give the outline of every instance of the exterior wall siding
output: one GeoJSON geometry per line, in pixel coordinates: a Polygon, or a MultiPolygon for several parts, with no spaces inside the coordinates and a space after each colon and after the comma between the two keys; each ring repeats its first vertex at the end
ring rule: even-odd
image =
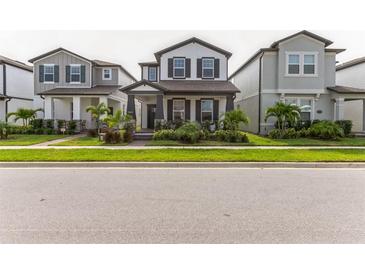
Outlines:
{"type": "Polygon", "coordinates": [[[11,96],[24,98],[33,99],[34,95],[33,86],[33,77],[32,72],[31,72],[21,69],[8,65],[6,67],[6,85],[7,95],[11,96]]]}
{"type": "Polygon", "coordinates": [[[118,85],[119,81],[118,76],[119,78],[118,72],[118,68],[112,68],[112,79],[110,80],[103,80],[103,69],[106,69],[102,67],[93,67],[93,86],[96,85],[118,85]]]}
{"type": "Polygon", "coordinates": [[[361,88],[365,88],[365,76],[364,78],[365,72],[365,63],[364,63],[353,66],[336,72],[336,79],[337,85],[349,86],[352,87],[361,88]]]}

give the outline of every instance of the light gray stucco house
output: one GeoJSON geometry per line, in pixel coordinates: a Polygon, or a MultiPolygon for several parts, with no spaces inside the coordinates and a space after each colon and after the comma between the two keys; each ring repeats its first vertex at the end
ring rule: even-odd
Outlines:
{"type": "Polygon", "coordinates": [[[136,112],[134,104],[136,98],[141,104],[141,119],[142,129],[153,129],[155,125],[156,120],[165,120],[170,121],[179,120],[198,121],[199,123],[206,120],[211,121],[218,120],[219,116],[228,111],[233,109],[233,102],[235,95],[239,90],[232,83],[228,81],[228,61],[232,54],[230,52],[194,37],[159,51],[154,54],[156,61],[140,63],[142,75],[141,80],[128,86],[119,89],[128,95],[128,113],[136,118],[136,112]]]}
{"type": "Polygon", "coordinates": [[[125,69],[121,65],[99,60],[91,60],[63,48],[58,48],[31,59],[28,61],[34,64],[34,94],[44,97],[44,119],[78,120],[86,122],[86,128],[93,128],[95,125],[90,113],[85,112],[88,105],[94,105],[103,102],[110,108],[112,113],[118,109],[126,112],[127,100],[127,96],[118,90],[120,88],[129,85],[137,80],[125,69]]]}
{"type": "MultiPolygon", "coordinates": [[[[40,100],[39,96],[34,96],[33,85],[33,68],[21,62],[2,56],[0,56],[0,121],[7,121],[7,115],[8,113],[17,111],[18,108],[33,108],[35,101],[40,100]]],[[[9,118],[9,122],[14,122],[13,119],[15,118],[9,118]]],[[[19,123],[21,122],[19,119],[19,123]]]]}
{"type": "MultiPolygon", "coordinates": [[[[265,113],[267,108],[272,106],[279,101],[299,105],[302,111],[302,120],[341,120],[346,119],[345,112],[345,101],[354,98],[365,98],[365,91],[350,87],[336,86],[336,55],[344,51],[344,49],[327,48],[334,42],[308,31],[301,31],[273,43],[267,48],[261,48],[248,60],[233,73],[229,78],[240,90],[235,100],[235,107],[245,110],[252,122],[245,129],[255,133],[265,134],[274,127],[275,119],[270,119],[265,123],[265,113]]],[[[364,124],[361,130],[365,130],[364,124]]]]}

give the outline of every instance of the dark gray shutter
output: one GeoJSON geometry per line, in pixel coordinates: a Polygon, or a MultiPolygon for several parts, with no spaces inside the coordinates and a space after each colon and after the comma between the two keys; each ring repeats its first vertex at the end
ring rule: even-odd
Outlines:
{"type": "Polygon", "coordinates": [[[173,58],[169,58],[168,61],[168,77],[171,78],[173,77],[173,58]]]}
{"type": "Polygon", "coordinates": [[[167,103],[167,119],[168,121],[172,121],[173,109],[173,100],[168,100],[167,103]]]}
{"type": "Polygon", "coordinates": [[[85,77],[86,79],[85,75],[86,69],[85,65],[81,65],[81,83],[85,83],[85,77]]]}
{"type": "Polygon", "coordinates": [[[203,59],[199,58],[197,60],[197,78],[202,78],[202,60],[203,59]]]}
{"type": "Polygon", "coordinates": [[[213,119],[214,121],[218,121],[219,119],[219,100],[214,100],[213,103],[213,119]]]}
{"type": "Polygon", "coordinates": [[[60,66],[56,65],[54,67],[54,82],[57,83],[59,82],[59,67],[60,66]]]}
{"type": "Polygon", "coordinates": [[[68,64],[65,68],[66,72],[65,70],[66,74],[66,82],[69,83],[70,83],[70,67],[68,64]]]}
{"type": "Polygon", "coordinates": [[[185,61],[185,67],[186,65],[185,72],[185,76],[186,78],[190,78],[191,76],[191,59],[189,58],[188,57],[185,61]]]}
{"type": "Polygon", "coordinates": [[[39,68],[39,82],[42,82],[40,83],[44,82],[44,65],[40,65],[39,68]]]}
{"type": "Polygon", "coordinates": [[[185,119],[186,121],[190,120],[190,100],[185,100],[185,119]]]}
{"type": "Polygon", "coordinates": [[[201,102],[200,100],[196,100],[196,121],[200,123],[201,121],[201,102]]]}
{"type": "Polygon", "coordinates": [[[220,76],[220,60],[218,59],[214,59],[214,78],[219,78],[220,76]]]}

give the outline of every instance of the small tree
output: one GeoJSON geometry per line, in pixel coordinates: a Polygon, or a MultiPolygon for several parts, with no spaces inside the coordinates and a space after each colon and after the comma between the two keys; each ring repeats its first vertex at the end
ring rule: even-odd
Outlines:
{"type": "Polygon", "coordinates": [[[22,122],[24,127],[28,126],[30,121],[36,118],[36,113],[40,111],[43,111],[43,109],[39,108],[34,110],[32,109],[20,108],[15,112],[11,112],[7,114],[7,118],[12,117],[10,116],[15,116],[14,121],[16,122],[20,119],[22,119],[22,122]]]}
{"type": "Polygon", "coordinates": [[[91,105],[86,108],[86,112],[90,112],[92,116],[96,121],[97,124],[98,134],[100,134],[100,120],[101,116],[109,113],[110,111],[110,110],[103,102],[101,103],[100,103],[96,106],[91,105]]]}
{"type": "Polygon", "coordinates": [[[283,132],[286,128],[288,123],[290,124],[294,124],[296,122],[300,119],[300,109],[298,106],[290,104],[286,104],[282,102],[278,102],[273,106],[271,107],[266,110],[265,121],[266,122],[267,121],[269,117],[273,117],[277,119],[277,121],[278,129],[283,132]]]}
{"type": "Polygon", "coordinates": [[[240,123],[247,124],[249,123],[249,119],[245,112],[239,109],[234,109],[234,110],[227,112],[221,116],[225,115],[223,119],[221,119],[221,124],[223,124],[224,128],[230,130],[237,130],[239,129],[239,125],[240,123]]]}
{"type": "Polygon", "coordinates": [[[109,128],[117,127],[119,129],[120,124],[123,123],[128,122],[132,120],[132,116],[128,115],[130,114],[123,115],[121,110],[117,110],[115,114],[113,115],[109,115],[102,121],[106,122],[109,128]]]}

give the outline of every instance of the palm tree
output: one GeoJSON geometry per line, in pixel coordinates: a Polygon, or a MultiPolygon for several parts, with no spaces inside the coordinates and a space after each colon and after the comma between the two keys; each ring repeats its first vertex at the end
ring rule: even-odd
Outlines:
{"type": "Polygon", "coordinates": [[[117,110],[113,117],[113,115],[108,115],[103,121],[107,123],[109,128],[112,128],[116,126],[119,128],[119,126],[122,122],[123,123],[131,121],[132,118],[129,114],[123,115],[121,110],[117,110]]]}
{"type": "Polygon", "coordinates": [[[86,112],[90,112],[93,118],[96,119],[97,126],[99,135],[100,133],[100,117],[105,114],[107,114],[111,111],[110,110],[103,102],[101,103],[100,103],[96,106],[91,105],[86,108],[86,112]]]}
{"type": "Polygon", "coordinates": [[[287,124],[293,124],[299,120],[300,118],[300,109],[298,106],[291,104],[286,104],[282,102],[278,102],[273,106],[271,107],[266,110],[265,121],[266,122],[267,121],[269,117],[274,117],[277,119],[278,129],[282,131],[286,129],[287,124]]]}
{"type": "Polygon", "coordinates": [[[239,126],[240,123],[247,124],[249,123],[249,119],[245,113],[245,112],[239,109],[235,109],[224,114],[222,116],[224,115],[224,117],[221,121],[226,129],[233,130],[238,130],[239,126]]]}
{"type": "Polygon", "coordinates": [[[7,118],[12,117],[10,116],[15,116],[14,121],[16,122],[20,119],[22,119],[23,125],[24,127],[28,126],[30,121],[36,118],[36,113],[40,111],[42,111],[44,110],[40,108],[36,109],[32,110],[34,109],[19,108],[16,112],[11,112],[7,114],[7,118]]]}

